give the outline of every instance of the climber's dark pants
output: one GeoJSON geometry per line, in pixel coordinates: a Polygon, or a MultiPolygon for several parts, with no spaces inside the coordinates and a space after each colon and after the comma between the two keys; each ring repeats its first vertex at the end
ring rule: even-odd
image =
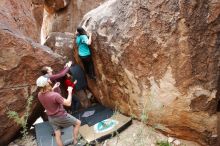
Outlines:
{"type": "Polygon", "coordinates": [[[95,78],[95,74],[94,67],[91,55],[87,56],[80,56],[81,59],[86,73],[89,77],[90,78],[92,79],[95,78]]]}

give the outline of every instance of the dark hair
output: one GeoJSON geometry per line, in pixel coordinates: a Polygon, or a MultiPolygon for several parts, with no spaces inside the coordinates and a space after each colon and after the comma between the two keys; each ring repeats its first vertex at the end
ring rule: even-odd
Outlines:
{"type": "Polygon", "coordinates": [[[77,27],[78,36],[79,35],[87,35],[86,31],[81,27],[77,27]]]}
{"type": "Polygon", "coordinates": [[[42,75],[46,75],[48,72],[47,66],[45,66],[41,69],[41,73],[42,75]]]}

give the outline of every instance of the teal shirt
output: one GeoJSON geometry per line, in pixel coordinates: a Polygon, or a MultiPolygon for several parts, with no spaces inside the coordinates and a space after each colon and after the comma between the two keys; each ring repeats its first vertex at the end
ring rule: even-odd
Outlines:
{"type": "Polygon", "coordinates": [[[91,54],[90,51],[89,46],[85,43],[88,41],[88,37],[85,35],[79,35],[78,37],[77,35],[76,42],[76,43],[78,47],[78,52],[79,56],[87,56],[91,54]]]}

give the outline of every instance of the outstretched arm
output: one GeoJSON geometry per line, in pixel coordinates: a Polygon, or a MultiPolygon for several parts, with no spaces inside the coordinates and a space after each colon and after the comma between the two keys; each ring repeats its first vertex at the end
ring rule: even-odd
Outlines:
{"type": "Polygon", "coordinates": [[[72,61],[68,61],[70,62],[66,63],[65,67],[62,71],[57,74],[51,75],[49,77],[51,81],[53,81],[62,77],[66,75],[65,74],[69,71],[70,66],[72,65],[72,61]]]}
{"type": "Polygon", "coordinates": [[[62,77],[66,75],[65,74],[69,71],[69,67],[65,67],[62,71],[56,74],[50,75],[49,77],[51,81],[53,81],[62,77]]]}
{"type": "Polygon", "coordinates": [[[92,39],[92,33],[90,33],[89,36],[89,38],[87,42],[88,45],[91,45],[92,39]]]}

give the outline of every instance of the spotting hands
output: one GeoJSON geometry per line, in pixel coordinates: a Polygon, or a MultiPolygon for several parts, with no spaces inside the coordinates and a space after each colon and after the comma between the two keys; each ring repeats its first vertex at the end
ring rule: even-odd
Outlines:
{"type": "Polygon", "coordinates": [[[67,89],[68,93],[72,93],[73,87],[69,86],[67,89]]]}
{"type": "Polygon", "coordinates": [[[65,66],[66,67],[71,67],[72,63],[72,61],[70,61],[66,63],[65,66]]]}

